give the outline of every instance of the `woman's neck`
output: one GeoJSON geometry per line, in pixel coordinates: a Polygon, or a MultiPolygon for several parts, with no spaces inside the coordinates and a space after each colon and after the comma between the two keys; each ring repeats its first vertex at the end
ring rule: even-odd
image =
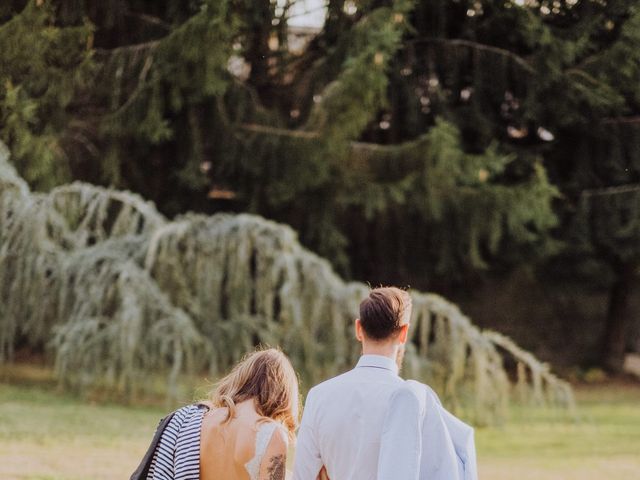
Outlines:
{"type": "Polygon", "coordinates": [[[235,405],[236,415],[241,416],[259,416],[256,406],[254,398],[251,398],[240,402],[235,405]]]}

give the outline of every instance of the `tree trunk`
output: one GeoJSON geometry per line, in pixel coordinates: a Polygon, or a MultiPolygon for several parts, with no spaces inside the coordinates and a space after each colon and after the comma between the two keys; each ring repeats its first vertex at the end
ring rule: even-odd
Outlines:
{"type": "Polygon", "coordinates": [[[636,271],[636,267],[635,263],[623,263],[616,269],[617,273],[617,277],[611,289],[607,319],[605,330],[603,352],[603,366],[612,373],[621,373],[623,365],[626,343],[630,326],[628,310],[629,300],[633,284],[636,271]]]}
{"type": "Polygon", "coordinates": [[[251,65],[251,70],[249,79],[249,83],[254,86],[262,101],[269,105],[270,84],[269,73],[269,62],[272,55],[269,45],[269,39],[273,28],[272,23],[272,8],[270,0],[259,0],[251,4],[253,9],[249,11],[250,16],[248,24],[250,28],[248,31],[249,38],[248,47],[246,53],[246,59],[251,65]]]}

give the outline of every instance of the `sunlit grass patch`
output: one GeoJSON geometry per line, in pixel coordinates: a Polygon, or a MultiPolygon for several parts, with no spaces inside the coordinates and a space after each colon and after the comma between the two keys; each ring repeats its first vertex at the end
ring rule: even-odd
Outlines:
{"type": "Polygon", "coordinates": [[[500,480],[554,479],[590,479],[613,478],[620,480],[637,478],[640,467],[640,384],[602,385],[577,388],[578,408],[573,416],[562,415],[554,410],[513,408],[510,421],[500,427],[477,429],[476,434],[481,478],[500,480]]]}

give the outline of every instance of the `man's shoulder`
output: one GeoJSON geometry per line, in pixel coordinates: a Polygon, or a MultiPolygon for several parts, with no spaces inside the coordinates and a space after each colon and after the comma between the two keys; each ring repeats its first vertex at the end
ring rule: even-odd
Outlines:
{"type": "Polygon", "coordinates": [[[417,403],[421,412],[424,412],[428,409],[441,406],[441,402],[436,392],[427,384],[414,380],[410,379],[404,381],[396,388],[392,394],[391,399],[391,404],[409,403],[417,403]]]}
{"type": "Polygon", "coordinates": [[[434,399],[436,402],[441,403],[438,395],[433,388],[426,384],[416,380],[409,379],[404,381],[404,387],[413,390],[417,394],[422,395],[426,395],[434,399]]]}
{"type": "Polygon", "coordinates": [[[308,398],[312,398],[317,396],[321,396],[326,393],[331,392],[342,387],[343,385],[348,384],[351,377],[353,373],[353,369],[326,380],[316,385],[310,389],[308,394],[308,398]]]}

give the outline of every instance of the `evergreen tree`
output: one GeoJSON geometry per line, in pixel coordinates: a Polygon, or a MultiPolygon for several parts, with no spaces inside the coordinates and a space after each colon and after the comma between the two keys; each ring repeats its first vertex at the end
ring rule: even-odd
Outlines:
{"type": "MultiPolygon", "coordinates": [[[[213,177],[235,186],[242,206],[288,222],[300,230],[303,241],[356,277],[434,286],[466,277],[469,273],[510,256],[518,259],[517,249],[536,247],[546,250],[546,232],[556,221],[550,205],[556,191],[549,184],[537,153],[515,152],[500,145],[500,141],[470,142],[451,108],[425,111],[425,105],[444,95],[438,79],[416,61],[410,64],[404,59],[420,38],[416,23],[425,2],[399,1],[394,2],[328,2],[327,24],[302,55],[291,58],[277,69],[283,55],[274,47],[270,94],[266,99],[248,82],[230,92],[222,116],[228,130],[213,153],[213,177]]],[[[254,65],[249,51],[244,59],[254,65]]]]}
{"type": "Polygon", "coordinates": [[[79,102],[78,93],[86,85],[92,73],[91,26],[84,23],[63,28],[55,23],[55,9],[51,2],[33,0],[28,2],[3,2],[0,9],[0,138],[8,144],[13,151],[14,161],[27,181],[42,188],[48,188],[70,179],[74,160],[72,153],[73,146],[86,140],[74,121],[74,112],[79,102]]]}
{"type": "Polygon", "coordinates": [[[540,113],[557,125],[557,142],[547,155],[548,168],[556,184],[561,186],[565,199],[560,210],[564,219],[562,235],[571,249],[562,255],[560,265],[569,268],[569,274],[609,291],[609,302],[601,358],[602,364],[611,371],[619,372],[622,367],[632,322],[640,319],[629,311],[629,301],[640,266],[640,69],[640,5],[632,0],[601,3],[591,2],[580,5],[580,16],[576,13],[570,23],[575,39],[563,42],[567,57],[563,66],[564,75],[547,79],[550,83],[539,82],[542,96],[548,94],[550,89],[569,86],[557,106],[541,104],[540,113]]]}
{"type": "MultiPolygon", "coordinates": [[[[637,179],[640,60],[640,12],[636,1],[574,1],[454,2],[417,2],[392,18],[408,20],[400,44],[387,51],[374,43],[386,30],[367,28],[367,22],[383,9],[384,2],[329,2],[328,23],[313,46],[324,54],[323,61],[316,61],[314,98],[329,98],[314,106],[307,95],[290,112],[303,112],[287,126],[296,132],[314,130],[329,144],[325,158],[338,161],[323,203],[331,206],[329,224],[317,222],[324,237],[336,227],[330,221],[338,217],[337,227],[348,239],[356,277],[419,280],[437,288],[478,268],[531,260],[531,245],[548,255],[558,251],[552,238],[563,240],[560,257],[571,276],[593,264],[588,283],[598,277],[611,292],[602,361],[613,372],[621,368],[630,319],[626,310],[631,287],[637,275],[640,250],[637,179]],[[341,105],[323,116],[333,123],[328,131],[314,126],[315,113],[332,104],[335,90],[344,96],[341,105]],[[376,49],[371,63],[361,66],[360,77],[350,86],[346,76],[358,71],[358,44],[376,49]],[[547,182],[546,171],[560,192],[555,208],[562,221],[554,237],[548,235],[555,219],[549,203],[557,193],[547,182]],[[382,85],[387,89],[376,104],[367,103],[362,91],[374,92],[382,85]],[[376,60],[385,64],[383,85],[374,78],[376,60]],[[369,39],[359,44],[357,30],[364,25],[369,39]],[[336,148],[342,138],[351,141],[347,150],[336,148]],[[309,121],[299,120],[309,110],[309,121]],[[330,49],[324,42],[335,39],[330,49]]],[[[281,146],[292,140],[281,140],[273,157],[287,157],[281,146]]],[[[260,201],[261,209],[275,198],[269,194],[260,201]]],[[[306,88],[307,69],[296,84],[306,88]]],[[[272,143],[277,132],[262,131],[272,143]]],[[[328,246],[328,242],[306,237],[312,243],[328,246]]],[[[304,202],[308,214],[315,201],[304,202]]],[[[289,134],[298,144],[300,135],[289,134]]]]}
{"type": "Polygon", "coordinates": [[[4,80],[1,87],[2,131],[26,180],[43,187],[69,176],[142,192],[169,215],[189,209],[210,212],[225,210],[252,211],[288,223],[300,232],[302,243],[331,259],[341,272],[360,279],[409,284],[440,291],[488,268],[508,267],[563,250],[554,261],[574,278],[584,270],[612,291],[603,361],[613,370],[620,368],[627,325],[626,300],[638,267],[638,125],[640,62],[640,12],[636,0],[328,0],[326,22],[302,49],[296,45],[287,21],[295,1],[257,0],[112,0],[105,2],[39,0],[31,3],[15,1],[1,12],[0,41],[4,80]],[[42,99],[42,75],[32,75],[39,70],[52,79],[42,99]],[[41,25],[18,36],[20,25],[41,25]],[[64,156],[46,146],[65,145],[64,156]],[[94,73],[89,87],[83,79],[86,71],[94,73]],[[64,62],[49,62],[62,50],[64,62]],[[15,107],[14,90],[22,92],[15,107]]]}
{"type": "Polygon", "coordinates": [[[447,118],[459,128],[465,150],[478,151],[498,141],[502,150],[518,156],[502,174],[508,183],[536,167],[535,157],[542,157],[552,183],[561,190],[561,199],[556,204],[561,223],[556,236],[564,242],[560,255],[551,260],[566,269],[563,278],[581,279],[611,289],[601,362],[613,372],[621,370],[630,323],[627,301],[638,272],[640,253],[640,190],[638,186],[640,87],[640,10],[637,0],[587,1],[519,1],[509,2],[418,2],[413,19],[414,31],[398,59],[390,94],[394,99],[387,115],[394,120],[386,131],[370,134],[393,142],[417,135],[440,117],[447,118]]]}

